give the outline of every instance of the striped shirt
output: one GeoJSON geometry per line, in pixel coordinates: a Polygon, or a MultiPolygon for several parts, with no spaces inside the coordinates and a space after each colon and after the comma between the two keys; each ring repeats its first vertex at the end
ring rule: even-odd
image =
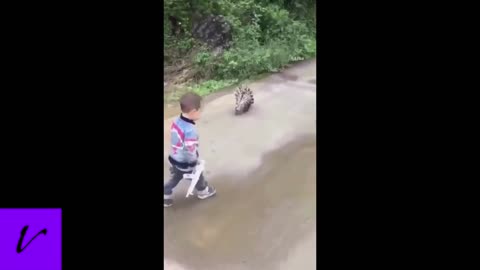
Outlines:
{"type": "Polygon", "coordinates": [[[171,164],[180,169],[189,169],[195,166],[197,162],[198,156],[198,141],[199,137],[195,127],[195,122],[181,115],[172,123],[171,130],[171,152],[169,156],[169,160],[171,164]]]}

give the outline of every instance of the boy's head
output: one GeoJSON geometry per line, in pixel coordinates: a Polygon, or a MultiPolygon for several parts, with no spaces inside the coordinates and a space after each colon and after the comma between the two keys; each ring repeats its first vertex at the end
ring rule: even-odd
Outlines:
{"type": "Polygon", "coordinates": [[[194,121],[199,120],[200,118],[201,97],[197,94],[191,92],[184,94],[180,99],[180,106],[182,113],[185,117],[194,121]]]}

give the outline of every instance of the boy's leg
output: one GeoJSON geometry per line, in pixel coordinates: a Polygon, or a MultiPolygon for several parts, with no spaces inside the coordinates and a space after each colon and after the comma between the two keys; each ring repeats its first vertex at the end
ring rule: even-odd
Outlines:
{"type": "Polygon", "coordinates": [[[172,205],[173,203],[173,190],[183,178],[184,173],[173,166],[169,168],[171,173],[171,178],[164,186],[164,207],[168,207],[172,205]]]}
{"type": "Polygon", "coordinates": [[[211,186],[209,186],[202,173],[200,176],[200,178],[195,187],[197,191],[197,197],[200,199],[205,199],[210,197],[216,194],[216,189],[211,186]]]}

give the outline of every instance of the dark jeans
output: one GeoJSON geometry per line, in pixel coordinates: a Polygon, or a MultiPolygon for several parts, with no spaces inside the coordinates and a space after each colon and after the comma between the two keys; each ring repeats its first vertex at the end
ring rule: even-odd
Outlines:
{"type": "MultiPolygon", "coordinates": [[[[173,190],[183,178],[183,174],[192,173],[192,171],[186,171],[188,172],[181,171],[175,167],[173,165],[171,168],[170,166],[171,177],[169,181],[164,185],[164,195],[171,195],[173,192],[173,190]]],[[[200,176],[200,178],[195,187],[197,191],[204,191],[208,184],[206,180],[204,179],[203,172],[200,176]]]]}

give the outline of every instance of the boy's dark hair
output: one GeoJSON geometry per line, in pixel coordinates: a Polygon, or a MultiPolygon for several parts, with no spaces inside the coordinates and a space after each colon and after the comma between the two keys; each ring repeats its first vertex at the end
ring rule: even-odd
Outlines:
{"type": "Polygon", "coordinates": [[[180,98],[180,107],[182,112],[184,113],[188,113],[195,109],[199,111],[201,104],[201,99],[202,99],[198,94],[190,92],[189,92],[185,94],[180,98]]]}

